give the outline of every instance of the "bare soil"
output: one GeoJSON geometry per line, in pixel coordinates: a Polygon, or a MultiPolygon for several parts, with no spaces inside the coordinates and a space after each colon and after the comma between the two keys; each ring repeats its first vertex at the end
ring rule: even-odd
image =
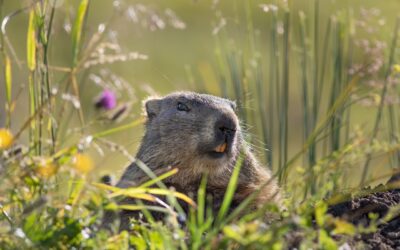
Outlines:
{"type": "MultiPolygon", "coordinates": [[[[353,198],[351,200],[331,206],[328,211],[333,215],[337,217],[340,217],[356,225],[366,226],[370,224],[371,220],[368,215],[370,212],[379,215],[378,221],[388,214],[390,208],[396,206],[400,206],[400,188],[396,188],[386,191],[373,191],[376,190],[381,190],[387,188],[400,181],[400,175],[392,177],[386,185],[382,185],[372,190],[365,190],[368,194],[364,196],[353,198]]],[[[397,213],[391,220],[384,222],[380,221],[377,232],[354,236],[353,243],[362,242],[372,249],[400,249],[400,215],[397,213]]]]}

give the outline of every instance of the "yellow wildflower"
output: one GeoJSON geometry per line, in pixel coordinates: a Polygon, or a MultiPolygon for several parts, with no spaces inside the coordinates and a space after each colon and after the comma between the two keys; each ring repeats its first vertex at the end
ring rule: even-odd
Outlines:
{"type": "Polygon", "coordinates": [[[396,75],[396,73],[400,73],[400,64],[396,64],[394,65],[393,66],[393,71],[396,75]]]}
{"type": "Polygon", "coordinates": [[[4,128],[0,128],[0,150],[9,148],[12,145],[14,138],[12,134],[9,130],[4,128]]]}
{"type": "Polygon", "coordinates": [[[381,95],[377,94],[372,94],[373,101],[375,105],[379,105],[381,101],[381,95]]]}
{"type": "Polygon", "coordinates": [[[93,161],[89,155],[79,153],[77,154],[76,154],[73,160],[73,167],[79,172],[83,174],[87,174],[88,173],[94,168],[94,164],[93,161]]]}
{"type": "Polygon", "coordinates": [[[57,170],[57,169],[54,163],[50,160],[43,160],[39,165],[36,171],[38,175],[44,178],[48,178],[56,174],[57,170]]]}

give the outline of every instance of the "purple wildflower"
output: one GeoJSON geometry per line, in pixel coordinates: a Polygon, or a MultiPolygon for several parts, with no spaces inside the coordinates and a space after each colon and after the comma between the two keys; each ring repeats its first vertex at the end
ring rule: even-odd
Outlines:
{"type": "Polygon", "coordinates": [[[98,99],[96,103],[96,107],[101,108],[105,108],[103,109],[109,110],[114,109],[117,103],[117,102],[115,93],[109,90],[103,90],[102,94],[101,95],[98,99]]]}

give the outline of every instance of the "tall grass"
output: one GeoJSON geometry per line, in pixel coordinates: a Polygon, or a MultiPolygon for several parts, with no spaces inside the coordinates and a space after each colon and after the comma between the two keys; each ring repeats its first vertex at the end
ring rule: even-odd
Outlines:
{"type": "MultiPolygon", "coordinates": [[[[214,29],[215,49],[215,69],[221,95],[237,100],[239,115],[248,140],[263,161],[275,174],[287,196],[283,212],[273,205],[264,203],[257,211],[246,211],[258,192],[252,194],[233,211],[229,210],[239,176],[241,161],[235,166],[219,212],[214,215],[210,206],[211,200],[206,191],[207,177],[203,178],[195,199],[167,188],[161,181],[178,171],[173,169],[165,173],[154,173],[146,166],[132,157],[125,147],[110,140],[110,135],[123,133],[142,124],[143,119],[128,110],[133,105],[140,110],[129,94],[135,86],[119,82],[118,87],[95,78],[114,62],[147,59],[145,55],[135,52],[125,54],[106,34],[115,25],[124,25],[125,5],[116,4],[110,21],[93,29],[87,19],[97,2],[82,0],[76,5],[72,16],[66,16],[65,20],[72,20],[69,36],[70,60],[67,66],[53,65],[51,49],[57,37],[57,15],[66,14],[51,0],[34,1],[9,14],[4,12],[5,1],[0,0],[1,26],[1,47],[5,116],[0,132],[0,212],[0,249],[40,248],[94,248],[127,249],[131,246],[140,249],[217,249],[225,248],[280,249],[290,245],[291,234],[302,234],[300,247],[333,249],[355,234],[372,230],[379,222],[372,222],[369,228],[363,229],[326,214],[328,204],[346,199],[348,193],[353,195],[374,181],[382,182],[398,170],[400,159],[398,104],[393,97],[399,97],[398,37],[400,21],[394,27],[389,48],[377,52],[387,60],[380,62],[360,42],[364,28],[356,26],[359,10],[342,10],[323,17],[320,13],[324,6],[321,0],[314,0],[311,9],[298,9],[292,1],[258,6],[250,1],[234,3],[235,23],[225,16],[225,11],[214,5],[218,24],[229,23],[214,29]],[[121,154],[134,162],[149,176],[150,180],[128,189],[121,189],[93,181],[88,174],[93,168],[93,150],[101,156],[121,154]],[[120,95],[129,100],[111,110],[98,110],[86,100],[94,88],[84,84],[88,78],[97,79],[96,84],[105,89],[120,90],[120,95]],[[141,211],[147,221],[135,220],[132,224],[132,233],[119,232],[114,223],[110,231],[100,229],[104,212],[115,212],[119,209],[141,211]],[[8,23],[21,16],[26,17],[26,58],[20,59],[9,37],[8,23]],[[369,124],[357,124],[357,113],[361,110],[373,111],[377,116],[367,115],[369,124]],[[28,87],[18,90],[14,75],[24,71],[28,87]],[[371,178],[370,170],[383,168],[391,166],[392,172],[371,178]],[[123,196],[143,201],[137,205],[118,205],[123,196]],[[166,213],[164,224],[153,220],[151,211],[166,213]],[[191,211],[186,217],[178,201],[188,203],[191,211]],[[26,107],[28,117],[21,117],[15,107],[26,107]],[[265,224],[266,214],[281,218],[265,224]],[[262,14],[263,25],[259,27],[253,21],[262,14]],[[20,92],[26,92],[29,101],[20,99],[20,92]],[[369,86],[371,80],[381,84],[369,86]],[[14,121],[23,119],[21,126],[14,121]],[[118,124],[126,116],[128,121],[118,124]],[[362,104],[371,105],[366,110],[362,104]],[[165,202],[158,196],[166,196],[165,202]]],[[[187,66],[186,71],[191,87],[208,91],[196,71],[187,66]]],[[[163,15],[143,4],[136,9],[137,13],[161,19],[163,15]]],[[[165,18],[176,18],[169,9],[165,18]]],[[[152,22],[141,22],[155,29],[152,22]]]]}
{"type": "MultiPolygon", "coordinates": [[[[220,89],[232,86],[239,101],[242,116],[246,113],[249,97],[257,106],[257,110],[243,118],[245,124],[247,120],[260,122],[258,128],[252,129],[251,133],[263,135],[262,147],[267,147],[266,162],[277,171],[279,180],[282,185],[288,185],[288,175],[298,176],[291,170],[296,164],[306,171],[306,185],[305,192],[313,195],[326,177],[334,172],[325,172],[320,169],[321,161],[327,158],[336,157],[343,147],[351,145],[354,139],[351,135],[354,124],[351,109],[360,107],[360,103],[354,100],[354,96],[363,95],[360,99],[369,98],[365,93],[365,84],[371,77],[367,73],[368,62],[356,71],[352,71],[353,64],[360,59],[354,57],[355,49],[356,18],[351,10],[345,11],[325,17],[319,17],[320,1],[315,0],[313,10],[307,12],[303,10],[293,11],[290,6],[263,5],[267,21],[266,27],[259,27],[261,32],[269,30],[267,44],[262,44],[257,47],[249,45],[238,51],[234,45],[234,52],[229,49],[225,49],[227,70],[218,66],[217,75],[229,71],[231,75],[220,75],[220,79],[228,79],[220,89]],[[288,140],[289,129],[295,129],[293,136],[302,129],[303,145],[288,140]],[[244,93],[239,79],[245,79],[248,85],[249,92],[244,93]],[[243,69],[238,67],[234,56],[248,55],[241,59],[243,69]],[[300,120],[292,110],[303,112],[300,120]],[[293,90],[301,94],[297,98],[293,98],[293,90]]],[[[384,129],[379,127],[381,118],[384,114],[383,106],[391,110],[388,117],[393,124],[384,128],[390,135],[398,134],[393,117],[396,106],[386,104],[387,84],[384,84],[379,96],[380,104],[376,107],[377,115],[374,128],[370,132],[370,144],[376,139],[377,132],[384,129]]],[[[379,79],[387,79],[394,74],[391,70],[394,62],[398,28],[393,29],[392,45],[388,51],[389,60],[385,62],[385,72],[380,68],[375,76],[379,79]]],[[[366,185],[369,162],[373,152],[358,157],[366,157],[367,161],[361,169],[362,174],[360,187],[366,185]]],[[[217,36],[218,51],[224,51],[224,47],[230,46],[220,42],[228,39],[226,33],[221,31],[217,36]]],[[[246,35],[257,39],[254,30],[246,35]]],[[[399,167],[393,160],[390,165],[394,168],[399,167]]],[[[388,141],[387,137],[381,136],[381,140],[388,141]]],[[[357,181],[353,181],[347,185],[355,185],[357,181]]],[[[343,170],[335,169],[338,173],[343,170]]],[[[392,88],[394,95],[396,90],[392,88]]]]}
{"type": "MultiPolygon", "coordinates": [[[[399,20],[398,18],[393,34],[393,38],[390,49],[389,58],[384,75],[384,85],[381,92],[379,105],[373,129],[370,143],[372,143],[376,138],[378,134],[381,121],[386,98],[388,90],[388,80],[391,75],[394,62],[395,51],[397,47],[397,43],[399,31],[399,20]]],[[[389,112],[389,117],[390,121],[389,130],[389,140],[391,140],[392,136],[398,133],[394,124],[394,116],[393,118],[394,107],[391,105],[388,106],[389,112]]],[[[361,181],[361,186],[365,182],[367,174],[368,174],[369,166],[371,159],[371,154],[367,154],[362,176],[361,181]]],[[[394,165],[395,168],[398,168],[399,166],[394,165]]],[[[395,161],[391,163],[396,163],[395,161]]]]}

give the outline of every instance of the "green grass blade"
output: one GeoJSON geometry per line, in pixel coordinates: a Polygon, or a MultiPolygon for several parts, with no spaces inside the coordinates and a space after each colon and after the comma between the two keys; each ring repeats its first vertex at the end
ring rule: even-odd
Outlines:
{"type": "Polygon", "coordinates": [[[32,8],[29,13],[29,21],[27,35],[27,64],[28,68],[30,71],[34,71],[36,67],[36,44],[35,17],[35,12],[33,8],[32,8]]]}
{"type": "Polygon", "coordinates": [[[197,221],[199,226],[200,226],[204,223],[205,209],[206,193],[207,175],[204,175],[201,181],[200,186],[198,190],[197,202],[198,206],[197,211],[197,221]]]}
{"type": "Polygon", "coordinates": [[[224,197],[222,204],[217,216],[216,223],[217,224],[219,224],[224,218],[228,211],[234,195],[236,188],[238,179],[240,172],[241,166],[242,168],[243,159],[244,158],[240,157],[237,162],[235,166],[231,177],[228,184],[224,197]]]}
{"type": "MultiPolygon", "coordinates": [[[[36,16],[34,8],[31,8],[29,14],[29,19],[27,35],[27,66],[29,70],[29,97],[30,101],[29,102],[30,116],[33,117],[38,106],[37,93],[35,88],[34,79],[34,75],[36,67],[36,35],[35,18],[36,16]]],[[[30,137],[30,142],[33,144],[37,144],[38,140],[35,128],[37,127],[37,120],[35,119],[31,124],[29,133],[30,137]]],[[[35,145],[35,152],[37,153],[39,152],[39,148],[35,145]]]]}
{"type": "Polygon", "coordinates": [[[170,212],[169,210],[158,206],[134,205],[119,205],[118,208],[122,210],[137,211],[142,211],[145,209],[149,211],[162,212],[166,214],[167,214],[170,212]]]}
{"type": "Polygon", "coordinates": [[[5,59],[5,63],[4,61],[5,67],[5,77],[6,91],[6,95],[7,101],[10,105],[11,101],[12,85],[12,69],[11,62],[8,56],[6,54],[5,59]]]}
{"type": "Polygon", "coordinates": [[[141,188],[145,188],[150,186],[167,178],[177,173],[178,171],[178,169],[176,168],[161,175],[156,178],[152,178],[152,179],[146,182],[139,186],[141,188]]]}
{"type": "Polygon", "coordinates": [[[72,43],[73,63],[73,68],[77,65],[81,39],[84,19],[88,8],[89,2],[89,0],[82,0],[79,6],[78,10],[72,30],[72,43]]]}
{"type": "Polygon", "coordinates": [[[6,55],[5,54],[4,61],[4,65],[5,85],[6,90],[7,108],[7,112],[8,112],[6,124],[8,125],[6,126],[10,126],[11,117],[12,107],[12,82],[12,68],[10,58],[6,55]]]}
{"type": "MultiPolygon", "coordinates": [[[[281,107],[282,109],[280,115],[280,139],[279,137],[280,145],[280,165],[285,166],[287,165],[288,157],[288,149],[289,145],[288,143],[289,137],[288,139],[289,127],[288,129],[289,121],[289,92],[290,58],[290,14],[289,10],[285,10],[284,23],[283,46],[283,63],[282,78],[281,107]]],[[[286,181],[282,178],[285,174],[285,168],[283,167],[282,175],[279,176],[279,182],[286,181]]]]}
{"type": "Polygon", "coordinates": [[[190,205],[196,207],[196,205],[194,201],[184,194],[179,192],[173,191],[168,189],[154,188],[144,188],[134,187],[132,188],[120,189],[114,192],[109,196],[114,197],[121,196],[127,196],[133,198],[138,198],[138,195],[142,196],[146,194],[152,195],[171,196],[179,199],[184,201],[190,205]]]}
{"type": "Polygon", "coordinates": [[[93,135],[93,138],[98,138],[108,136],[115,133],[120,132],[124,130],[132,128],[137,126],[143,123],[144,119],[142,118],[140,118],[130,123],[117,127],[107,130],[100,132],[97,133],[93,135]]]}
{"type": "MultiPolygon", "coordinates": [[[[275,114],[279,114],[279,89],[279,55],[277,46],[278,42],[277,40],[276,21],[276,13],[272,13],[271,18],[271,25],[270,32],[271,40],[269,58],[268,62],[270,66],[269,67],[269,82],[270,80],[268,91],[269,89],[269,105],[268,116],[269,124],[268,141],[269,149],[268,153],[269,157],[269,162],[267,162],[271,165],[271,169],[274,162],[274,157],[273,152],[274,148],[274,136],[276,133],[276,129],[275,122],[276,118],[275,114]]],[[[278,165],[279,169],[282,165],[278,165]]]]}

